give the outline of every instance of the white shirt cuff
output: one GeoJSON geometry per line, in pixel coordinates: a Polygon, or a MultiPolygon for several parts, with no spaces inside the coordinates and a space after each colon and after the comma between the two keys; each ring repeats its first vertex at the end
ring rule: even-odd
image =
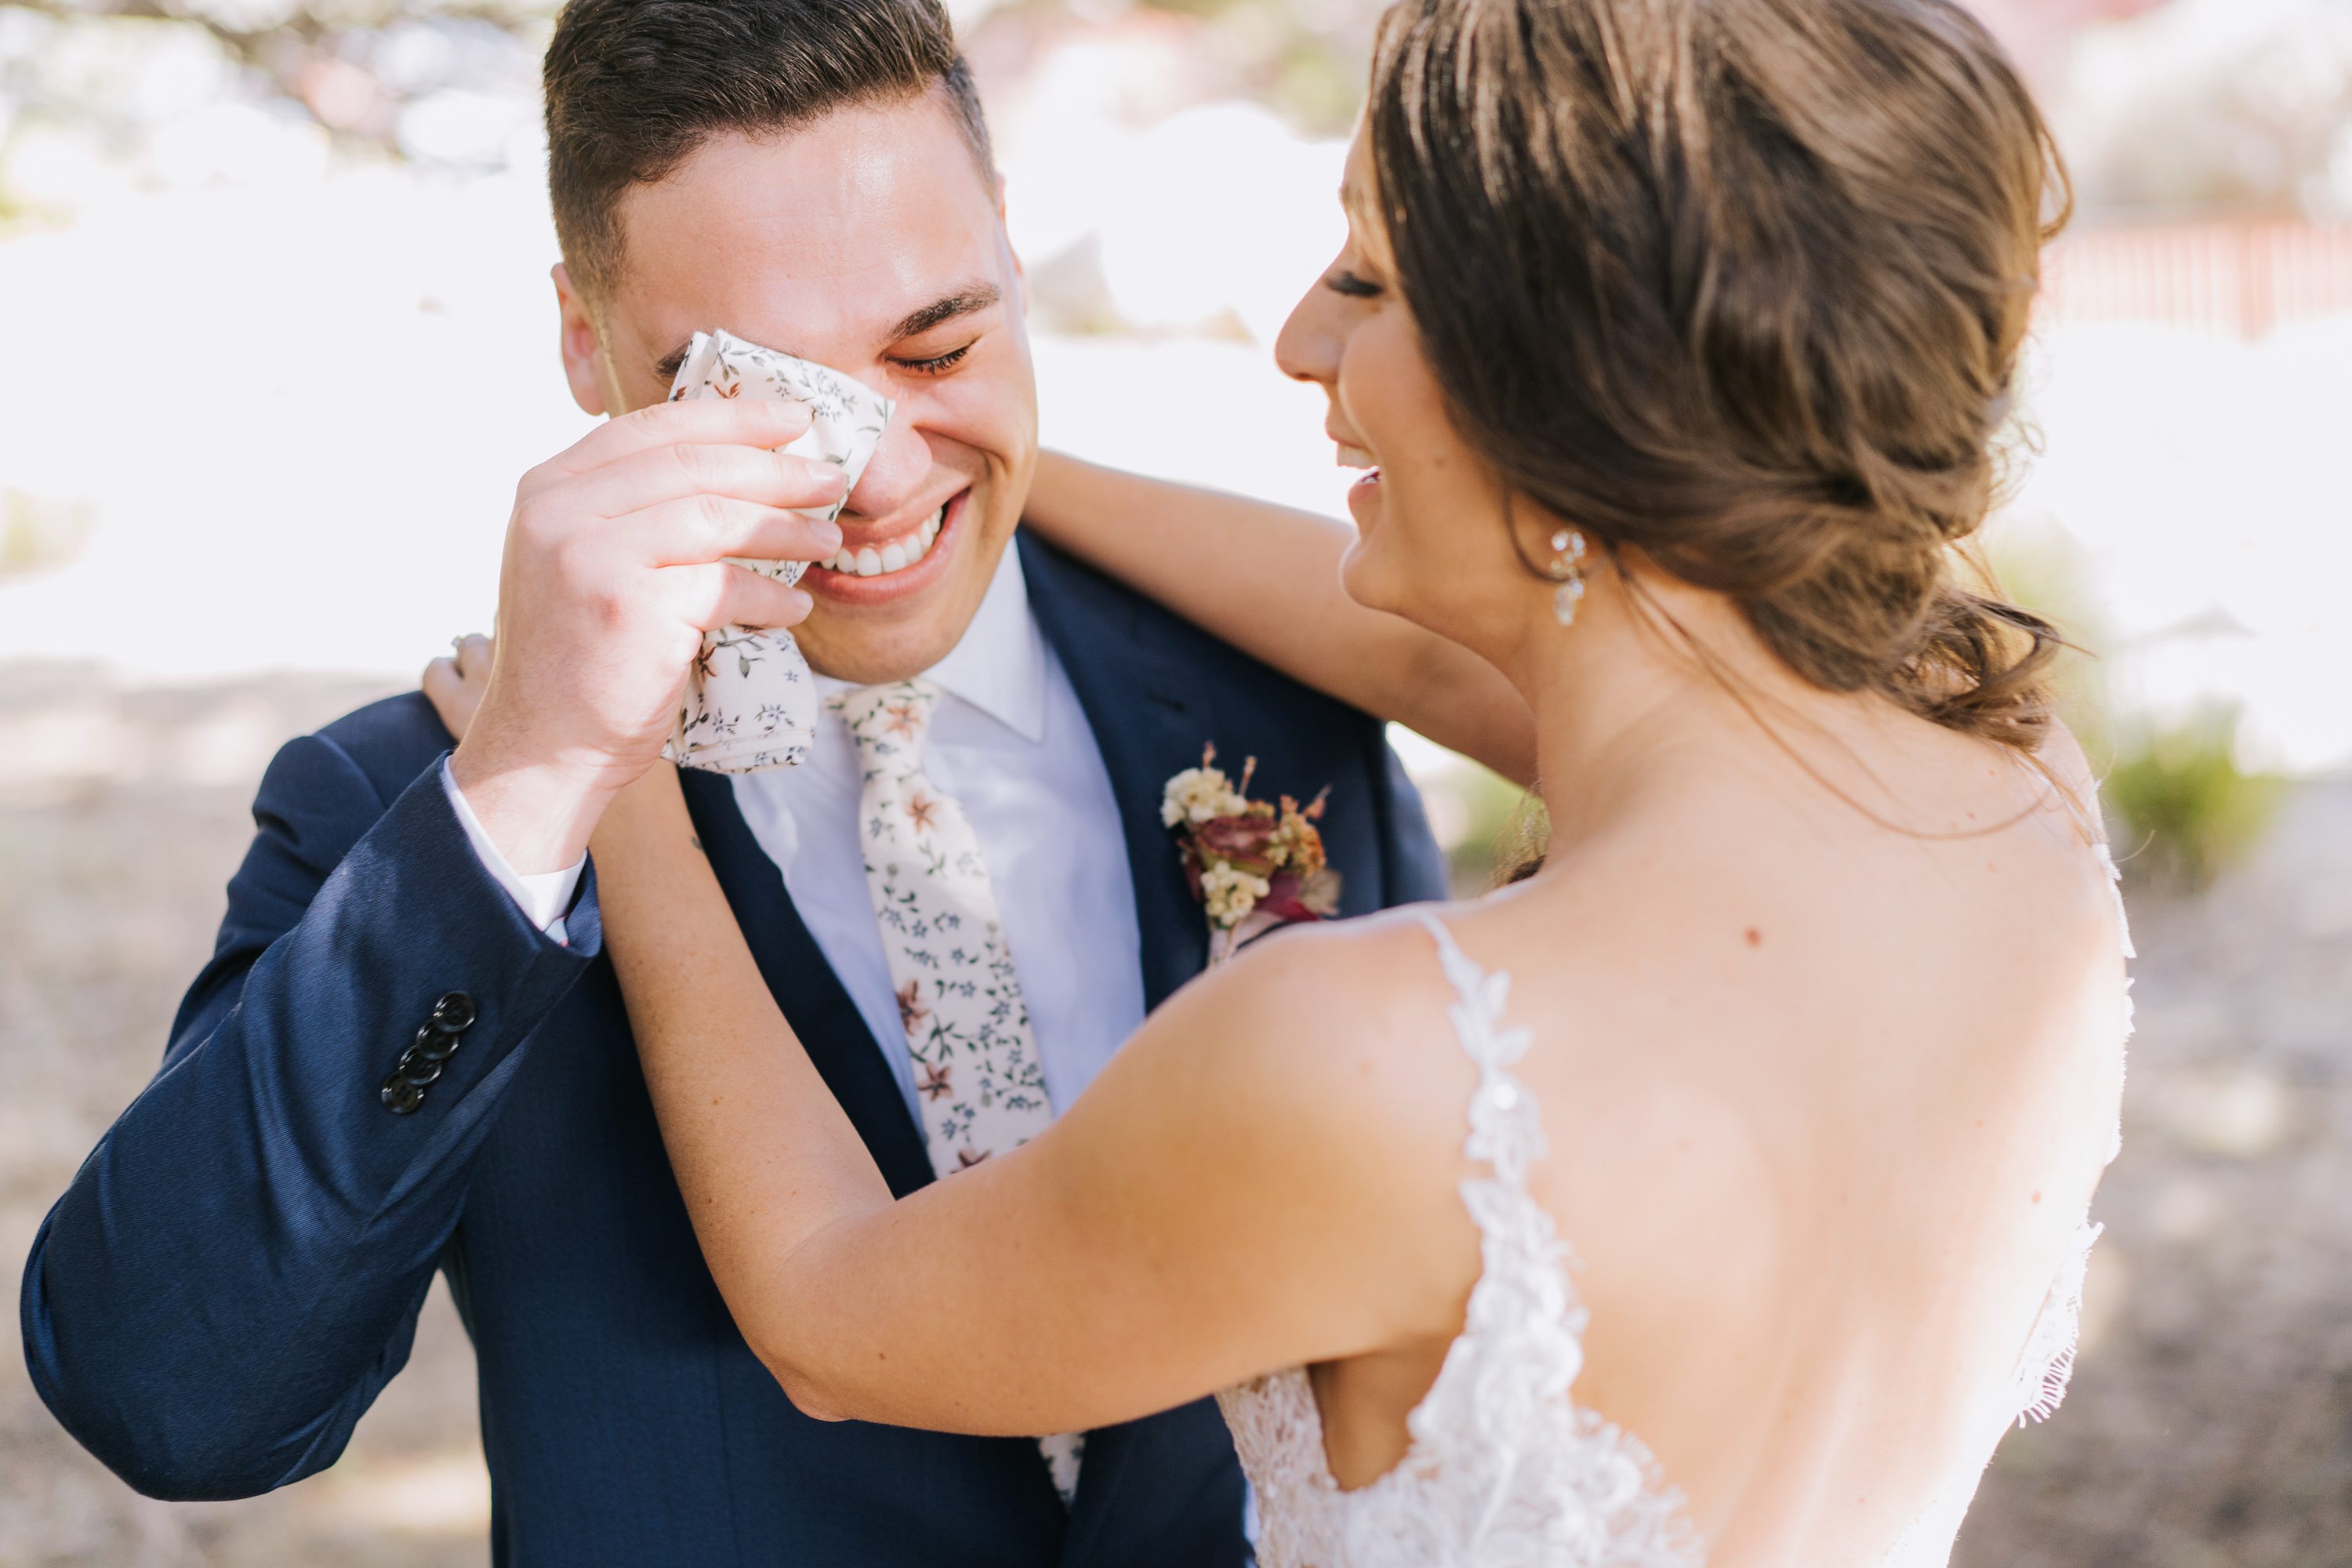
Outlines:
{"type": "Polygon", "coordinates": [[[440,764],[440,781],[452,808],[480,863],[514,900],[530,922],[560,943],[568,941],[563,915],[572,901],[586,865],[585,857],[567,868],[551,872],[525,875],[515,871],[485,829],[456,783],[446,757],[440,764]]]}

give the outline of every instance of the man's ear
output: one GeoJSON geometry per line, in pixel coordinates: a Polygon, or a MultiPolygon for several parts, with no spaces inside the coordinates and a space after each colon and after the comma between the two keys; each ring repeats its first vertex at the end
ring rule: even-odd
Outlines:
{"type": "Polygon", "coordinates": [[[567,380],[576,404],[586,415],[602,416],[610,412],[604,389],[607,383],[602,341],[589,306],[572,282],[564,264],[559,262],[551,269],[560,310],[560,345],[567,380]]]}

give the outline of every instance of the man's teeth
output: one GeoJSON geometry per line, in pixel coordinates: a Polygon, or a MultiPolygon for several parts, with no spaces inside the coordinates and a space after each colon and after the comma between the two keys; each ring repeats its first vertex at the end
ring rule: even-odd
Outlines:
{"type": "Polygon", "coordinates": [[[924,559],[936,541],[943,524],[945,507],[941,507],[913,533],[891,542],[878,551],[871,546],[845,550],[821,564],[840,574],[866,577],[898,573],[924,559]]]}

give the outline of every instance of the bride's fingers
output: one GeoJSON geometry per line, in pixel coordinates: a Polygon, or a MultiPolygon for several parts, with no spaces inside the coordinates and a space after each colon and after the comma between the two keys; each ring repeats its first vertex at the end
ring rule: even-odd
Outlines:
{"type": "Polygon", "coordinates": [[[452,737],[462,740],[481,700],[487,679],[469,679],[461,672],[458,658],[444,657],[432,660],[425,669],[421,682],[424,692],[452,737]]]}
{"type": "Polygon", "coordinates": [[[465,679],[471,682],[487,682],[491,668],[495,643],[491,638],[481,634],[468,634],[456,640],[454,657],[457,672],[465,679]]]}

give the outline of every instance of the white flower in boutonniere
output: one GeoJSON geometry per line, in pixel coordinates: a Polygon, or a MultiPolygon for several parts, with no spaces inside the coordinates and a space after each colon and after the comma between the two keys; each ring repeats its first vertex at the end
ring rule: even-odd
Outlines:
{"type": "Polygon", "coordinates": [[[1256,762],[1248,758],[1238,784],[1214,764],[1214,745],[1205,748],[1202,765],[1175,774],[1164,788],[1161,819],[1178,837],[1188,879],[1202,905],[1211,927],[1210,964],[1224,962],[1250,939],[1283,924],[1331,918],[1339,910],[1340,875],[1328,867],[1318,823],[1324,812],[1328,789],[1304,808],[1287,795],[1276,805],[1249,800],[1246,793],[1256,762]]]}

